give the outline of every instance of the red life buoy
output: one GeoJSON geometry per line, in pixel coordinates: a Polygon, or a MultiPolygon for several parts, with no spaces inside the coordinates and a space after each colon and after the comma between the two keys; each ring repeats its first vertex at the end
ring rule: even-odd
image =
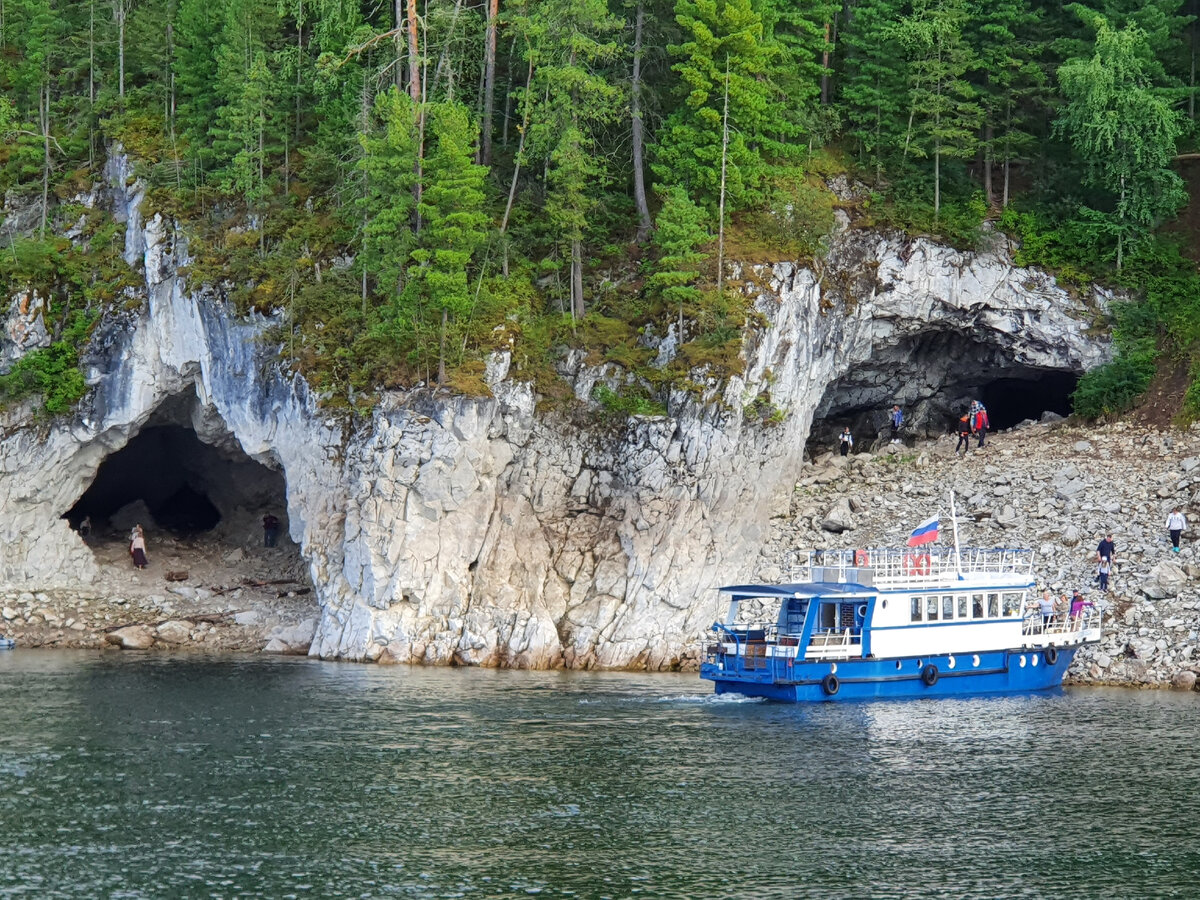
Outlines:
{"type": "Polygon", "coordinates": [[[931,560],[929,554],[923,553],[919,554],[906,554],[904,558],[904,569],[906,574],[915,575],[928,575],[931,571],[931,560]]]}
{"type": "Polygon", "coordinates": [[[869,553],[865,550],[856,550],[854,556],[854,563],[856,567],[864,567],[869,565],[869,553]]]}

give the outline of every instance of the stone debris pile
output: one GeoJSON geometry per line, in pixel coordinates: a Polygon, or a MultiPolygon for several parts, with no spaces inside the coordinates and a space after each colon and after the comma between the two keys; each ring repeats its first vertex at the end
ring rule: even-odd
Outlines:
{"type": "Polygon", "coordinates": [[[1200,665],[1200,425],[1186,432],[1163,433],[1126,423],[1087,429],[1062,421],[1025,424],[995,435],[986,448],[955,457],[953,436],[909,446],[884,444],[878,454],[862,453],[843,458],[826,453],[807,463],[792,495],[789,516],[775,519],[772,535],[762,551],[757,575],[766,581],[781,578],[787,553],[792,549],[901,546],[914,526],[937,511],[943,516],[942,544],[952,541],[949,525],[949,490],[955,492],[962,546],[1032,548],[1036,553],[1035,574],[1056,596],[1079,588],[1105,615],[1102,643],[1081,649],[1067,675],[1070,682],[1194,688],[1200,665]],[[1117,545],[1109,593],[1101,593],[1096,582],[1096,545],[1110,531],[1117,545]],[[1190,520],[1179,554],[1172,553],[1164,521],[1176,503],[1190,520]]]}

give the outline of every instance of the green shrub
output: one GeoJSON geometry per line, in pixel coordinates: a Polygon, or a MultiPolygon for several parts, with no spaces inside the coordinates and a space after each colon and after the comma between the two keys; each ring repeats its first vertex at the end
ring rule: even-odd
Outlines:
{"type": "Polygon", "coordinates": [[[1140,350],[1119,355],[1111,363],[1088,372],[1081,378],[1072,400],[1075,413],[1086,418],[1094,418],[1121,413],[1131,408],[1146,391],[1155,373],[1156,352],[1150,350],[1140,350]]]}
{"type": "Polygon", "coordinates": [[[652,399],[644,388],[635,385],[622,388],[620,391],[615,391],[603,384],[597,384],[593,390],[592,396],[608,413],[620,416],[638,415],[645,416],[665,416],[667,412],[665,405],[652,399]]]}

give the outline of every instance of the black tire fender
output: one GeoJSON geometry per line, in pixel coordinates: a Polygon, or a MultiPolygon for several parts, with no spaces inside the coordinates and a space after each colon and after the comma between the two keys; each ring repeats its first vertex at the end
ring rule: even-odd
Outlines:
{"type": "Polygon", "coordinates": [[[921,675],[921,679],[925,685],[931,687],[936,684],[940,676],[937,666],[933,664],[928,664],[922,670],[921,675]]]}
{"type": "Polygon", "coordinates": [[[1052,666],[1056,664],[1058,660],[1058,653],[1057,648],[1053,646],[1048,646],[1044,652],[1044,658],[1047,664],[1052,666]]]}
{"type": "Polygon", "coordinates": [[[836,695],[840,688],[840,682],[836,675],[829,673],[821,680],[821,686],[825,694],[829,696],[836,695]]]}

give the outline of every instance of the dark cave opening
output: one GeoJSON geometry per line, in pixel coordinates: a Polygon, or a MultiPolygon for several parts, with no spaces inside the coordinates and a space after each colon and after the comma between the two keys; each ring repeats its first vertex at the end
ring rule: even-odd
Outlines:
{"type": "Polygon", "coordinates": [[[1001,378],[982,384],[978,398],[987,408],[991,430],[1008,429],[1026,420],[1037,420],[1047,411],[1066,417],[1072,412],[1071,396],[1076,389],[1079,377],[1073,373],[1062,371],[1032,372],[1030,377],[1013,377],[1001,378]]]}
{"type": "Polygon", "coordinates": [[[64,517],[77,529],[86,516],[94,533],[127,531],[134,523],[155,528],[183,537],[208,534],[217,539],[226,537],[240,540],[253,532],[263,514],[269,511],[282,518],[286,503],[286,484],[282,474],[252,460],[235,445],[218,447],[203,443],[192,428],[174,424],[148,426],[102,462],[91,485],[64,517]]]}

